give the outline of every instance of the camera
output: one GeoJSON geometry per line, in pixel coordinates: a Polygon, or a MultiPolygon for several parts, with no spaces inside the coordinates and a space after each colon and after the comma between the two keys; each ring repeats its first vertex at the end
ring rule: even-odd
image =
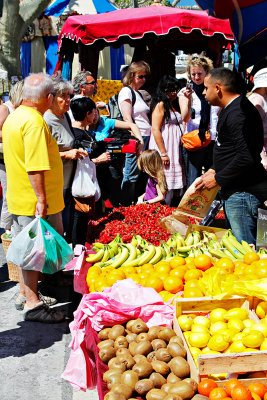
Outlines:
{"type": "Polygon", "coordinates": [[[193,83],[192,82],[188,82],[186,85],[186,89],[192,90],[193,86],[193,83]]]}

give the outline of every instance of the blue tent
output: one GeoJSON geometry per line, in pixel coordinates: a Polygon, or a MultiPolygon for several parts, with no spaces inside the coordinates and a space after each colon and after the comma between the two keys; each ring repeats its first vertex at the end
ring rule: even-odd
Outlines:
{"type": "Polygon", "coordinates": [[[240,57],[238,68],[243,70],[250,66],[255,64],[267,56],[267,0],[236,0],[235,2],[231,0],[196,0],[196,2],[203,10],[207,10],[209,14],[218,18],[227,19],[229,18],[232,30],[234,34],[238,48],[238,52],[240,57]]]}

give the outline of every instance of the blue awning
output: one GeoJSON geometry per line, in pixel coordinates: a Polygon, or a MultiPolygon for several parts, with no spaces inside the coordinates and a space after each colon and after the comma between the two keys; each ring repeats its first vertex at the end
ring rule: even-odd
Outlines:
{"type": "MultiPolygon", "coordinates": [[[[69,4],[71,0],[56,0],[55,2],[48,7],[45,11],[45,15],[50,16],[58,17],[63,13],[65,9],[69,4]]],[[[116,10],[116,8],[107,0],[88,0],[88,3],[92,3],[95,9],[96,13],[98,13],[98,14],[116,10]]]]}

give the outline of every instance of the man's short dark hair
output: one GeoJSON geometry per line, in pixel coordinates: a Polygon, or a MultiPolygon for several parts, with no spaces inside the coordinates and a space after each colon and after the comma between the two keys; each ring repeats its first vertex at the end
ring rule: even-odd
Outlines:
{"type": "Polygon", "coordinates": [[[223,86],[224,86],[227,91],[228,92],[236,94],[237,93],[241,93],[246,92],[246,87],[245,82],[240,73],[231,70],[227,68],[222,67],[220,68],[216,68],[211,70],[208,74],[211,78],[213,80],[219,83],[223,86]]]}
{"type": "Polygon", "coordinates": [[[71,110],[74,118],[77,121],[82,121],[85,119],[87,112],[91,113],[96,107],[96,105],[93,100],[87,97],[82,97],[75,99],[71,100],[70,105],[71,110]]]}

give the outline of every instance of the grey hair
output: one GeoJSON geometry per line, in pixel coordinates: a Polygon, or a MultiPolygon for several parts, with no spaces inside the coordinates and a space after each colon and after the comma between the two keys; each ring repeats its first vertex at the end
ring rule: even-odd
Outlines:
{"type": "Polygon", "coordinates": [[[13,106],[16,108],[21,104],[22,100],[22,94],[23,90],[24,82],[23,80],[19,81],[10,89],[9,95],[9,99],[13,106]]]}
{"type": "Polygon", "coordinates": [[[85,85],[87,82],[86,77],[88,76],[92,76],[92,73],[88,71],[83,71],[81,72],[80,72],[74,77],[72,82],[74,89],[74,94],[80,94],[81,92],[80,84],[81,85],[85,85]]]}
{"type": "Polygon", "coordinates": [[[57,75],[52,77],[52,78],[54,85],[54,91],[55,95],[57,94],[61,94],[65,91],[68,91],[71,95],[73,92],[73,87],[71,83],[63,78],[62,78],[61,74],[59,74],[57,75]]]}
{"type": "Polygon", "coordinates": [[[54,91],[54,85],[52,79],[48,74],[43,73],[40,73],[36,74],[30,74],[24,81],[23,92],[22,94],[23,100],[28,100],[33,102],[38,103],[41,98],[45,96],[54,91]]]}

